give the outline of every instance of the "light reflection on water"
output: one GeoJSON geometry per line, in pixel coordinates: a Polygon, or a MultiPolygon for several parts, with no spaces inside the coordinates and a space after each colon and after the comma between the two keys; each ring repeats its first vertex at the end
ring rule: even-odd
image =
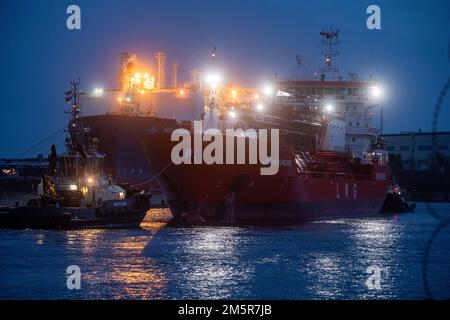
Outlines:
{"type": "MultiPolygon", "coordinates": [[[[438,223],[429,216],[424,206],[418,205],[417,213],[364,219],[346,219],[322,221],[291,227],[224,227],[178,228],[166,227],[162,212],[151,212],[157,220],[147,219],[139,230],[24,231],[0,230],[0,298],[75,299],[114,299],[118,298],[133,299],[227,299],[358,299],[401,298],[419,299],[425,297],[422,280],[422,265],[425,245],[438,223]],[[66,288],[66,268],[70,265],[78,265],[82,271],[81,290],[71,291],[66,288]],[[381,290],[369,290],[366,285],[367,276],[366,269],[370,266],[378,266],[382,271],[381,290]]],[[[430,256],[429,273],[430,287],[435,297],[449,298],[450,278],[448,271],[450,265],[449,242],[450,236],[447,228],[437,239],[430,256]]],[[[436,205],[442,215],[450,217],[450,205],[436,205]]]]}
{"type": "Polygon", "coordinates": [[[198,228],[191,237],[183,239],[179,244],[182,249],[182,255],[179,260],[181,268],[176,275],[180,283],[185,282],[189,291],[198,298],[223,299],[232,298],[234,288],[240,287],[242,282],[245,282],[252,273],[251,266],[244,262],[245,258],[241,257],[242,251],[242,247],[245,246],[245,240],[239,241],[239,229],[235,228],[198,228]]]}
{"type": "Polygon", "coordinates": [[[319,297],[325,299],[341,297],[342,293],[342,290],[339,284],[340,283],[339,279],[342,273],[342,267],[340,264],[340,258],[336,255],[328,255],[318,254],[307,262],[306,269],[309,281],[308,290],[313,298],[319,297]]]}

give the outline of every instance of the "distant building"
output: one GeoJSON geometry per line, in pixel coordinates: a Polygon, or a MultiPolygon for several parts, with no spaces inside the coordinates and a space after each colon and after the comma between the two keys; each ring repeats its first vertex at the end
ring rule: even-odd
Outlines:
{"type": "Polygon", "coordinates": [[[391,156],[397,159],[401,160],[401,164],[404,170],[423,171],[435,170],[435,166],[438,161],[443,162],[440,160],[436,160],[435,151],[438,151],[439,156],[444,157],[450,157],[450,132],[425,132],[419,131],[417,132],[404,132],[393,134],[387,134],[383,135],[386,148],[391,156]]]}

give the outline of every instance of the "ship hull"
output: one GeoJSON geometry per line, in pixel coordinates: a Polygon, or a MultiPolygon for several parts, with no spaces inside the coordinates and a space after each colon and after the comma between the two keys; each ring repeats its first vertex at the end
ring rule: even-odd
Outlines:
{"type": "Polygon", "coordinates": [[[175,143],[170,141],[170,133],[145,135],[144,145],[151,170],[159,173],[158,181],[175,218],[180,218],[184,213],[194,211],[199,213],[207,220],[212,222],[261,223],[300,221],[334,218],[368,216],[378,214],[386,197],[390,175],[388,166],[374,165],[364,176],[340,172],[301,172],[296,164],[293,152],[288,144],[280,144],[280,165],[278,173],[272,176],[260,175],[260,165],[239,165],[173,164],[170,158],[171,150],[175,143]]]}
{"type": "Polygon", "coordinates": [[[164,131],[165,128],[174,126],[177,122],[172,119],[167,119],[150,116],[122,115],[123,114],[105,114],[103,115],[86,116],[81,118],[85,127],[88,127],[90,138],[97,138],[99,141],[98,149],[100,153],[106,154],[104,165],[105,172],[116,177],[119,183],[123,183],[138,187],[143,190],[151,191],[157,188],[157,184],[151,179],[154,174],[148,166],[141,139],[144,134],[164,131]]]}
{"type": "Polygon", "coordinates": [[[81,229],[109,229],[138,228],[145,217],[149,207],[149,197],[144,194],[142,195],[138,194],[124,200],[107,200],[103,202],[101,206],[97,208],[91,207],[66,207],[53,205],[49,206],[41,203],[41,199],[37,199],[31,200],[27,206],[7,207],[0,208],[0,228],[19,229],[60,229],[64,230],[81,229]]]}

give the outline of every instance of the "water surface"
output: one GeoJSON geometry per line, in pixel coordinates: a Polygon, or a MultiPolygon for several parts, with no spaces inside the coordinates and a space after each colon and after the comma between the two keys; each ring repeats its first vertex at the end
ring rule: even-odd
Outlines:
{"type": "Polygon", "coordinates": [[[329,220],[290,227],[214,227],[180,228],[167,227],[161,216],[164,212],[152,211],[140,230],[90,230],[74,231],[0,230],[0,299],[256,299],[403,299],[450,298],[450,224],[438,226],[450,216],[450,204],[432,204],[434,216],[430,214],[426,204],[418,204],[417,212],[398,215],[385,215],[374,218],[329,220]],[[68,290],[66,283],[67,277],[66,270],[69,265],[78,265],[81,271],[81,290],[68,290]],[[369,267],[380,269],[380,287],[375,289],[366,272],[369,267]]]}

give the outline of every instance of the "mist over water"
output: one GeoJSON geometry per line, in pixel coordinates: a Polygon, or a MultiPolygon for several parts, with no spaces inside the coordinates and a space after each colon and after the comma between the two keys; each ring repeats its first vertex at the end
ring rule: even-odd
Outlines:
{"type": "MultiPolygon", "coordinates": [[[[175,228],[166,226],[167,211],[152,210],[139,230],[88,230],[74,231],[0,230],[0,299],[247,299],[427,299],[423,278],[427,276],[429,293],[434,298],[450,298],[450,225],[446,225],[436,233],[428,252],[428,260],[424,260],[427,244],[440,222],[430,215],[425,204],[418,204],[417,212],[399,215],[381,215],[375,218],[330,220],[289,227],[217,227],[175,228]],[[81,290],[68,290],[66,284],[66,267],[77,264],[81,270],[81,290]],[[372,265],[381,270],[380,289],[368,289],[367,282],[370,275],[365,272],[372,265]]],[[[450,218],[450,204],[432,204],[433,209],[444,219],[450,218]]]]}

